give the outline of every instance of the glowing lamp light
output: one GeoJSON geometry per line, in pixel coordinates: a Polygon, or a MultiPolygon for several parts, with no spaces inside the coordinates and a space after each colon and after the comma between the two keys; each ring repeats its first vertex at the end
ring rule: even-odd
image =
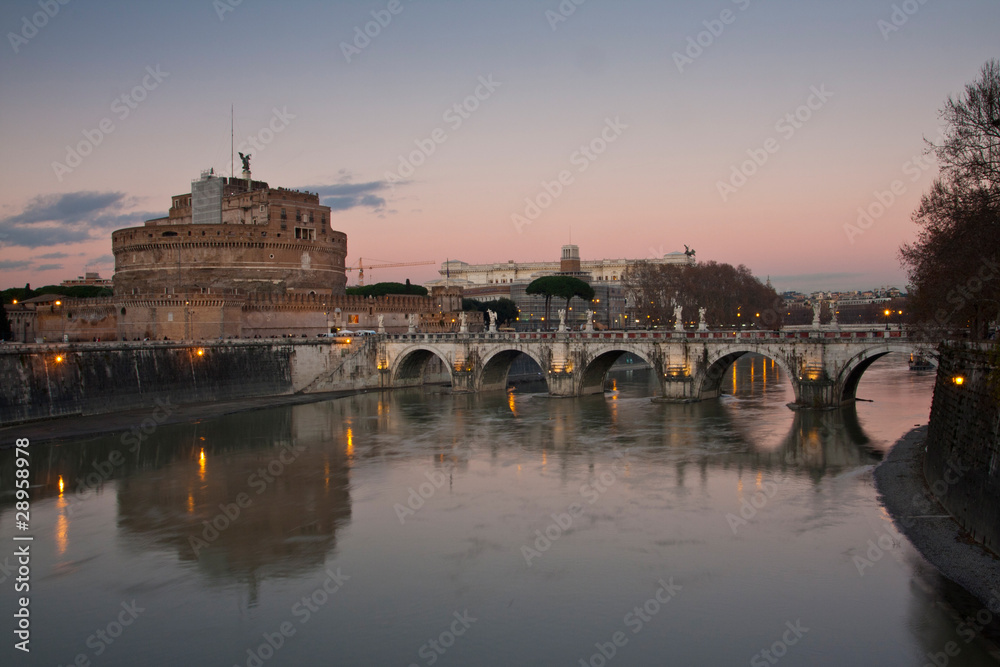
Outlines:
{"type": "Polygon", "coordinates": [[[13,299],[12,302],[13,305],[15,305],[19,302],[18,301],[17,299],[13,299]]]}
{"type": "Polygon", "coordinates": [[[202,357],[200,356],[204,356],[204,349],[202,348],[198,348],[196,352],[197,356],[202,357]]]}
{"type": "Polygon", "coordinates": [[[54,302],[56,306],[61,306],[62,304],[61,300],[57,300],[54,302]]]}
{"type": "Polygon", "coordinates": [[[64,481],[62,476],[60,475],[58,479],[58,482],[59,494],[62,495],[64,491],[64,481]]]}
{"type": "Polygon", "coordinates": [[[964,377],[960,375],[957,375],[952,378],[952,382],[956,385],[959,386],[963,385],[965,381],[964,377]]]}
{"type": "Polygon", "coordinates": [[[64,359],[65,358],[61,355],[57,355],[55,358],[55,362],[58,363],[62,363],[64,359]]]}

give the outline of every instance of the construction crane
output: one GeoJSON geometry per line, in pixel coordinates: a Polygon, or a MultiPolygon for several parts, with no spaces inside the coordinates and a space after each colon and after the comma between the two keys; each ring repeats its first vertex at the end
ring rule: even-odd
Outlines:
{"type": "Polygon", "coordinates": [[[399,263],[364,264],[362,258],[359,258],[357,267],[346,267],[346,271],[358,270],[358,286],[364,286],[364,273],[366,269],[389,268],[415,266],[432,265],[436,263],[435,261],[426,261],[399,263]]]}

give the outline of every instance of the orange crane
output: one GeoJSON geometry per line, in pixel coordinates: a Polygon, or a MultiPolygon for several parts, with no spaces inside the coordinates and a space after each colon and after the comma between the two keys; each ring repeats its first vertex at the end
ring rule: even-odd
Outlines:
{"type": "Polygon", "coordinates": [[[426,261],[399,263],[364,264],[362,258],[359,258],[357,267],[346,267],[346,271],[358,270],[358,286],[364,286],[364,271],[367,269],[404,267],[411,266],[416,266],[431,265],[437,263],[434,261],[426,261]]]}

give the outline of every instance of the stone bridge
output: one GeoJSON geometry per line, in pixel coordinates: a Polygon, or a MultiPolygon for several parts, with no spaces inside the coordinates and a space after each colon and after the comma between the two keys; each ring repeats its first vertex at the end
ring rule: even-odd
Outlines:
{"type": "Polygon", "coordinates": [[[806,408],[830,408],[853,402],[860,377],[875,360],[891,352],[910,353],[922,347],[926,352],[927,343],[910,337],[907,331],[857,331],[817,330],[790,332],[762,331],[625,331],[609,332],[430,334],[418,333],[383,335],[378,339],[377,364],[380,386],[388,388],[422,385],[426,363],[434,357],[440,358],[451,373],[454,392],[474,392],[506,389],[508,372],[514,359],[523,353],[535,361],[541,369],[551,396],[577,396],[604,392],[606,374],[617,359],[628,352],[650,363],[659,383],[658,401],[689,402],[718,397],[727,369],[741,356],[752,352],[774,360],[793,384],[796,406],[806,408]]]}

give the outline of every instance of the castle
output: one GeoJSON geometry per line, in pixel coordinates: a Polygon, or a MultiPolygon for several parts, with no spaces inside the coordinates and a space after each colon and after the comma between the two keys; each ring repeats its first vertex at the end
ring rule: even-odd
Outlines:
{"type": "Polygon", "coordinates": [[[345,295],[347,235],[331,228],[331,209],[321,204],[318,194],[276,187],[250,178],[249,157],[244,159],[243,178],[218,177],[210,170],[191,183],[191,192],[174,196],[167,216],[146,221],[144,225],[117,230],[111,235],[115,266],[113,297],[97,299],[62,299],[55,295],[44,295],[7,308],[17,342],[53,341],[162,339],[179,340],[289,336],[312,336],[338,328],[377,328],[380,322],[387,331],[407,330],[412,314],[423,331],[451,331],[461,309],[462,287],[435,286],[428,296],[392,296],[373,298],[345,295]]]}

